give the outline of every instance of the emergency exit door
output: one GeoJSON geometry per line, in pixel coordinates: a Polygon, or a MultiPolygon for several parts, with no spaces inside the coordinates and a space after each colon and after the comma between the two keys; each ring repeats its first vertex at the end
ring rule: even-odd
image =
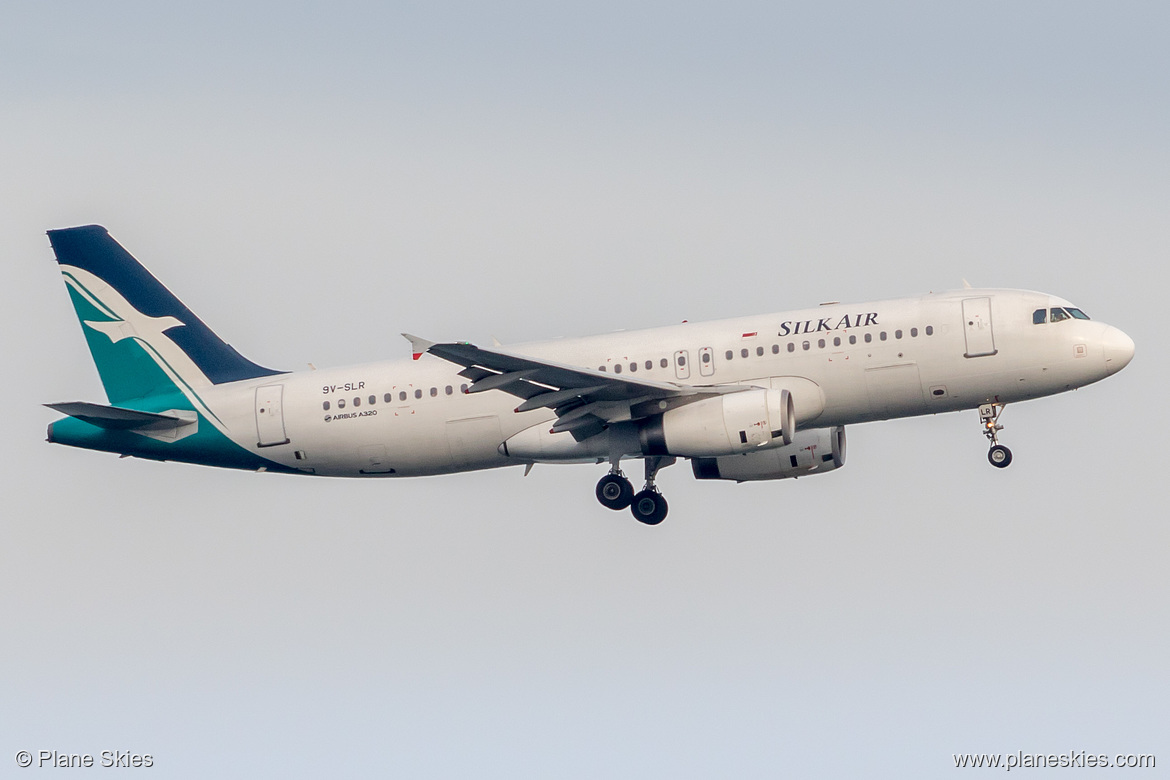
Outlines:
{"type": "Polygon", "coordinates": [[[282,397],[283,385],[269,385],[256,388],[255,400],[255,412],[258,440],[258,447],[274,446],[288,443],[290,439],[286,436],[283,418],[282,397]]]}
{"type": "Polygon", "coordinates": [[[962,300],[963,320],[966,348],[965,357],[969,358],[992,355],[997,353],[994,341],[991,311],[991,299],[987,297],[966,299],[962,300]]]}

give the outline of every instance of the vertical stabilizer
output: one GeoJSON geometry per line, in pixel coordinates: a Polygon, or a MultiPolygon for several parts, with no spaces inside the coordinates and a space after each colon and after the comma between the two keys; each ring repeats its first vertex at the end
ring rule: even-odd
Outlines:
{"type": "Polygon", "coordinates": [[[254,364],[227,345],[100,226],[92,225],[49,231],[48,235],[110,403],[116,404],[155,394],[283,373],[254,364]]]}

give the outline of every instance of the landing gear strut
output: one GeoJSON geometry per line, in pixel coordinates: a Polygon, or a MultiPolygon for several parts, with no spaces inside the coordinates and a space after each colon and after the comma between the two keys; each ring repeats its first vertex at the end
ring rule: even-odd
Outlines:
{"type": "Polygon", "coordinates": [[[997,468],[1004,468],[1011,464],[1012,458],[1012,453],[1007,447],[998,443],[998,432],[1004,428],[998,423],[998,419],[1004,408],[1003,404],[985,404],[980,406],[979,411],[985,434],[991,445],[988,454],[988,461],[997,468]]]}
{"type": "Polygon", "coordinates": [[[658,471],[662,468],[671,465],[677,461],[675,457],[666,457],[654,456],[645,458],[645,484],[642,490],[635,495],[630,506],[633,516],[639,521],[648,525],[657,525],[664,520],[668,512],[668,505],[665,498],[658,490],[654,482],[658,471]]]}

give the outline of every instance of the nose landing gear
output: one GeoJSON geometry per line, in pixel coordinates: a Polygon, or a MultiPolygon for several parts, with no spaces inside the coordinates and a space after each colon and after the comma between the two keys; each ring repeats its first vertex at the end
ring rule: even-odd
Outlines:
{"type": "Polygon", "coordinates": [[[1012,462],[1012,453],[1007,447],[998,443],[998,432],[1003,430],[1003,426],[998,423],[998,419],[1004,408],[1003,404],[984,404],[979,407],[979,412],[984,429],[984,433],[991,445],[988,454],[990,464],[998,468],[1006,468],[1012,462]]]}

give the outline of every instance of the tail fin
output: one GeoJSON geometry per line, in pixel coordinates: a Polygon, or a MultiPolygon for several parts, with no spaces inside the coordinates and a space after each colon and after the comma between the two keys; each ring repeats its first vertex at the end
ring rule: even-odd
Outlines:
{"type": "Polygon", "coordinates": [[[103,226],[93,225],[47,231],[109,401],[116,404],[154,394],[172,392],[183,385],[192,388],[283,373],[254,364],[225,343],[111,237],[103,226]]]}

